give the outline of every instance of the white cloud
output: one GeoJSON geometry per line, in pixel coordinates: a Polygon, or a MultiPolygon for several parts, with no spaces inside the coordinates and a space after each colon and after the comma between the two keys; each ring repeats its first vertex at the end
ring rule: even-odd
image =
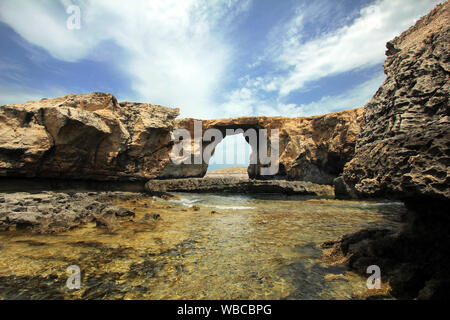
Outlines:
{"type": "Polygon", "coordinates": [[[385,79],[384,73],[380,73],[371,79],[339,95],[333,96],[323,96],[320,100],[298,106],[295,109],[299,116],[308,116],[319,115],[339,111],[346,109],[350,109],[362,107],[365,105],[376,92],[385,79]]]}
{"type": "Polygon", "coordinates": [[[379,0],[361,10],[353,21],[343,19],[340,23],[351,21],[332,32],[328,31],[309,41],[304,40],[304,23],[318,18],[323,10],[329,14],[334,11],[321,7],[325,3],[313,4],[309,7],[302,6],[291,20],[282,25],[275,26],[268,36],[269,46],[250,68],[259,65],[264,61],[276,66],[280,71],[275,76],[268,74],[251,78],[247,76],[241,81],[242,87],[231,92],[227,97],[227,101],[221,107],[230,116],[241,115],[294,116],[306,116],[317,115],[364,106],[383,82],[385,74],[377,73],[368,81],[335,96],[328,96],[324,89],[324,96],[318,100],[306,104],[296,103],[285,103],[288,94],[294,91],[308,90],[308,84],[320,79],[346,72],[381,65],[385,58],[385,44],[406,29],[440,2],[436,0],[426,1],[402,0],[379,0]],[[276,97],[267,98],[267,93],[274,93],[276,97]]]}
{"type": "MultiPolygon", "coordinates": [[[[440,1],[434,0],[425,1],[421,0],[382,0],[362,9],[359,17],[350,24],[307,42],[299,42],[299,32],[292,32],[282,39],[281,44],[274,44],[281,48],[277,56],[273,57],[275,62],[281,64],[288,72],[285,78],[278,83],[280,96],[285,96],[294,91],[302,88],[309,82],[352,70],[374,66],[380,64],[384,61],[385,43],[393,38],[409,27],[419,18],[430,11],[440,1]]],[[[297,16],[294,20],[298,29],[298,18],[297,16]]]]}
{"type": "Polygon", "coordinates": [[[253,114],[253,109],[259,101],[255,95],[254,91],[244,86],[243,88],[232,91],[228,94],[226,98],[226,102],[219,107],[222,113],[221,118],[230,117],[249,116],[253,114]]]}
{"type": "Polygon", "coordinates": [[[238,15],[248,9],[249,1],[232,0],[228,1],[184,0],[151,0],[120,1],[100,0],[72,1],[67,0],[53,1],[42,1],[6,0],[0,2],[0,20],[8,24],[26,40],[45,49],[55,58],[72,62],[95,55],[97,59],[100,53],[94,51],[105,40],[111,40],[124,51],[123,60],[114,62],[128,75],[132,89],[137,93],[137,100],[181,108],[183,115],[206,117],[218,112],[211,107],[214,103],[214,94],[219,86],[226,68],[230,62],[232,47],[221,33],[221,26],[226,26],[238,15]],[[72,3],[81,6],[81,30],[70,30],[66,28],[66,21],[69,16],[64,10],[72,3]]]}
{"type": "Polygon", "coordinates": [[[0,20],[7,24],[26,40],[34,44],[45,48],[56,58],[68,61],[74,61],[86,55],[88,52],[98,40],[95,34],[88,36],[87,33],[83,33],[83,37],[73,31],[66,29],[66,20],[69,16],[65,12],[65,8],[61,2],[47,1],[6,0],[0,2],[0,20]]]}
{"type": "MultiPolygon", "coordinates": [[[[300,101],[287,101],[290,92],[308,89],[308,85],[320,79],[346,72],[379,65],[384,61],[385,43],[413,24],[415,20],[433,8],[439,0],[378,0],[360,11],[356,20],[345,20],[342,13],[332,26],[340,25],[338,29],[330,30],[326,21],[320,21],[318,28],[309,34],[305,34],[305,23],[315,19],[322,14],[333,14],[333,2],[329,2],[326,9],[323,2],[298,9],[292,19],[281,25],[275,26],[268,36],[267,49],[253,64],[245,63],[249,68],[268,64],[274,66],[276,70],[264,71],[253,77],[247,76],[242,78],[240,87],[225,93],[225,103],[217,104],[218,98],[223,96],[222,82],[235,58],[234,54],[237,49],[227,34],[249,8],[251,1],[227,0],[142,0],[126,1],[98,0],[46,0],[38,1],[16,0],[0,0],[0,21],[5,22],[27,41],[44,49],[57,59],[73,62],[83,59],[110,60],[109,53],[99,49],[104,40],[109,40],[123,50],[119,60],[113,61],[125,74],[136,94],[129,99],[180,108],[183,116],[203,118],[230,117],[254,115],[278,115],[293,116],[319,114],[364,105],[382,81],[382,75],[377,75],[371,80],[355,88],[334,97],[325,96],[317,101],[302,105],[300,101]],[[68,30],[65,24],[69,16],[64,10],[71,4],[81,5],[81,30],[68,30]]],[[[1,92],[3,100],[11,102],[23,101],[23,88],[4,87],[1,92]]],[[[23,75],[23,71],[0,64],[0,70],[6,68],[10,78],[23,75]]],[[[44,97],[43,93],[24,88],[29,96],[44,97]]]]}
{"type": "MultiPolygon", "coordinates": [[[[270,103],[259,97],[258,92],[254,89],[250,89],[246,87],[233,91],[228,98],[227,102],[222,105],[223,117],[250,116],[250,115],[263,116],[283,116],[294,117],[319,115],[349,109],[363,107],[375,93],[385,79],[384,73],[380,72],[369,80],[354,87],[338,95],[330,96],[324,96],[319,100],[304,104],[299,105],[292,103],[284,104],[279,99],[275,100],[270,103]]],[[[253,82],[249,81],[247,85],[253,82]]]]}

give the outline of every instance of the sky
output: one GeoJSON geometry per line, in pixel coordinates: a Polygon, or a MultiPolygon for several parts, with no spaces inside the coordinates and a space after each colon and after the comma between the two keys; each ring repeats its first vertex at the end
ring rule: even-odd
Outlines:
{"type": "Polygon", "coordinates": [[[123,1],[101,0],[0,0],[0,105],[60,96],[72,93],[78,94],[99,91],[112,93],[121,101],[135,101],[180,108],[182,117],[194,117],[202,119],[258,115],[294,117],[316,115],[364,106],[385,79],[382,67],[385,56],[385,43],[401,33],[441,1],[431,0],[280,0],[134,0],[123,1]],[[68,28],[68,20],[73,21],[73,12],[67,9],[74,5],[80,9],[79,28],[68,28]]]}

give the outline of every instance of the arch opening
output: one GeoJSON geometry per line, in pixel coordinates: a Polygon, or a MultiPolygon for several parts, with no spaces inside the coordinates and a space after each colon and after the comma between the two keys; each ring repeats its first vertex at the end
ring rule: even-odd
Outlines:
{"type": "Polygon", "coordinates": [[[228,135],[215,147],[214,152],[208,163],[208,167],[206,177],[222,176],[231,177],[248,178],[248,173],[247,171],[250,164],[250,158],[252,151],[250,144],[246,140],[242,133],[232,135],[228,135]]]}

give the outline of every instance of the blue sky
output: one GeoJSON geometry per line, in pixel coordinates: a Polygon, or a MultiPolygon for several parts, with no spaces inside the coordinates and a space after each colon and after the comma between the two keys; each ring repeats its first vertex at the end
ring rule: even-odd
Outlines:
{"type": "Polygon", "coordinates": [[[138,0],[134,1],[88,0],[79,1],[59,0],[0,0],[0,105],[76,93],[101,91],[113,93],[120,101],[137,101],[181,108],[181,117],[214,118],[258,115],[279,116],[302,116],[315,115],[363,106],[376,91],[384,79],[382,67],[386,42],[406,29],[441,1],[429,0],[333,0],[324,1],[280,0],[182,0],[138,0]],[[70,15],[65,12],[69,5],[79,5],[81,12],[81,28],[73,30],[67,28],[66,22],[70,15]]]}

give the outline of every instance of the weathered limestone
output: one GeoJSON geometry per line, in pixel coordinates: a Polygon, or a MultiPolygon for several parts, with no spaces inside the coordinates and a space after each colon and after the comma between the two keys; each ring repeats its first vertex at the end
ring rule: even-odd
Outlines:
{"type": "MultiPolygon", "coordinates": [[[[85,95],[71,95],[60,98],[29,102],[21,105],[5,105],[0,108],[0,176],[9,177],[81,179],[86,180],[146,180],[156,178],[171,178],[204,177],[208,167],[208,163],[174,165],[168,156],[173,146],[172,133],[174,128],[185,128],[193,134],[194,119],[174,120],[178,114],[178,110],[147,104],[125,102],[119,103],[112,94],[93,93],[85,95]]],[[[270,136],[270,129],[280,129],[280,161],[279,172],[274,176],[264,176],[260,174],[262,164],[251,165],[248,170],[250,178],[303,180],[323,184],[330,184],[342,171],[344,164],[352,157],[362,118],[363,109],[354,109],[322,116],[299,118],[271,117],[253,117],[230,119],[208,120],[202,122],[203,132],[210,128],[217,128],[225,137],[227,129],[267,129],[270,136]]]]}
{"type": "Polygon", "coordinates": [[[172,146],[170,135],[173,125],[173,121],[178,114],[178,109],[172,109],[154,105],[123,102],[119,104],[113,95],[104,93],[92,93],[84,95],[70,95],[59,98],[28,102],[21,105],[7,105],[0,107],[0,176],[9,177],[34,177],[103,180],[146,180],[157,176],[169,160],[169,152],[172,146]]]}
{"type": "MultiPolygon", "coordinates": [[[[225,138],[227,129],[240,129],[244,130],[251,129],[267,129],[270,136],[270,129],[279,129],[280,166],[278,174],[274,176],[261,176],[260,171],[261,165],[250,166],[248,172],[250,178],[267,179],[284,179],[309,181],[322,184],[332,184],[333,179],[341,173],[345,163],[352,158],[356,141],[360,131],[360,123],[362,119],[363,109],[353,109],[321,116],[292,118],[280,117],[246,117],[230,119],[206,120],[202,121],[202,132],[214,128],[220,130],[225,138]]],[[[188,164],[176,165],[172,163],[168,165],[160,177],[165,178],[202,177],[206,174],[208,164],[203,162],[202,164],[188,164]]],[[[194,136],[194,119],[181,119],[175,121],[175,127],[186,129],[194,136]]],[[[203,149],[208,146],[208,142],[203,142],[203,149]]]]}
{"type": "Polygon", "coordinates": [[[15,229],[25,229],[35,233],[57,233],[66,231],[80,226],[90,222],[96,222],[97,227],[106,228],[111,231],[116,228],[117,220],[122,219],[128,220],[134,217],[135,213],[125,208],[111,204],[111,201],[117,199],[135,199],[146,195],[134,193],[114,192],[58,192],[46,191],[30,193],[26,192],[6,193],[0,195],[0,231],[15,229]]]}
{"type": "Polygon", "coordinates": [[[399,298],[448,299],[450,288],[448,269],[450,262],[450,217],[449,213],[450,197],[450,123],[449,119],[450,27],[450,2],[447,1],[433,10],[400,36],[387,44],[387,59],[384,66],[387,79],[365,107],[360,137],[356,144],[355,156],[345,167],[342,176],[335,180],[335,192],[337,196],[357,198],[385,197],[403,200],[408,210],[404,229],[396,233],[386,230],[366,230],[323,244],[330,257],[337,259],[362,274],[366,274],[366,268],[371,265],[378,265],[392,289],[391,294],[399,298]]]}
{"type": "Polygon", "coordinates": [[[196,192],[200,193],[205,192],[236,193],[278,193],[290,195],[306,195],[319,196],[333,198],[334,194],[332,186],[320,185],[309,182],[301,181],[271,180],[253,180],[234,178],[190,178],[188,179],[149,180],[146,184],[146,189],[152,193],[165,192],[196,192]]]}
{"type": "Polygon", "coordinates": [[[450,199],[450,122],[449,118],[450,64],[450,3],[446,2],[438,7],[401,35],[387,44],[387,57],[384,67],[387,78],[375,95],[365,106],[360,138],[356,145],[355,156],[345,167],[342,177],[336,181],[336,193],[341,196],[362,197],[383,197],[437,199],[450,199]]]}

